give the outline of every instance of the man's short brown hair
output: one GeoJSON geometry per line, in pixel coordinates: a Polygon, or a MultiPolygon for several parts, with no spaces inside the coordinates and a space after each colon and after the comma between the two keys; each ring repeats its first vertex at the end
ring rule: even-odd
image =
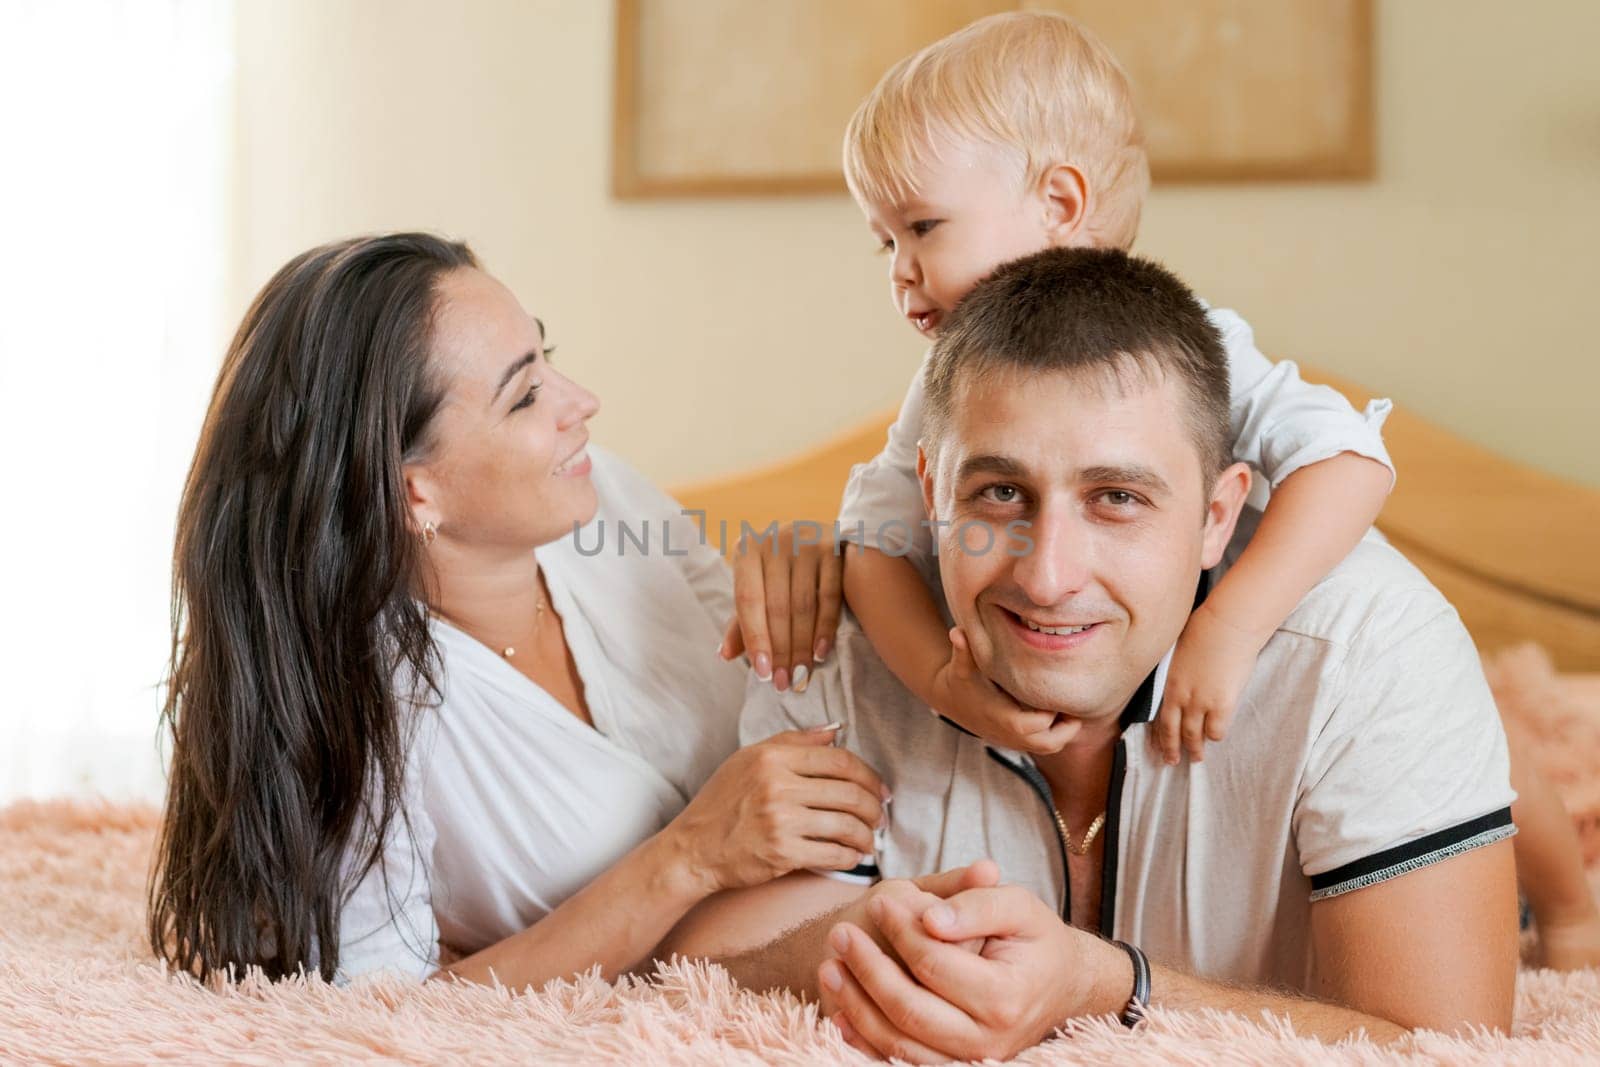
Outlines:
{"type": "Polygon", "coordinates": [[[960,384],[1002,371],[1019,371],[1026,375],[1059,372],[1078,374],[1100,372],[1112,378],[1139,372],[1174,376],[1188,395],[1188,419],[1207,486],[1232,460],[1228,364],[1222,338],[1196,297],[1177,277],[1156,263],[1112,249],[1065,248],[1049,250],[1005,264],[976,286],[953,312],[940,332],[926,375],[925,439],[932,452],[948,427],[960,384]]]}

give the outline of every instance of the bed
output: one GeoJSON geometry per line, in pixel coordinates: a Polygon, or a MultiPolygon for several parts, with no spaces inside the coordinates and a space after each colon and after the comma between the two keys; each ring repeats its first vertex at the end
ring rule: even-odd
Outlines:
{"type": "MultiPolygon", "coordinates": [[[[151,807],[56,801],[25,802],[0,810],[0,1062],[130,1063],[404,1063],[611,1062],[649,1064],[865,1062],[792,997],[739,991],[719,968],[693,963],[664,964],[654,979],[607,984],[593,976],[529,991],[380,979],[343,990],[306,980],[270,984],[247,979],[217,994],[166,973],[149,959],[142,938],[142,890],[158,813],[151,807]]],[[[1592,550],[1600,519],[1600,495],[1499,458],[1399,409],[1386,432],[1402,477],[1379,525],[1455,602],[1485,654],[1503,712],[1525,718],[1539,740],[1542,759],[1579,823],[1591,861],[1600,861],[1600,672],[1600,564],[1592,550]]],[[[1600,969],[1572,974],[1525,970],[1520,977],[1514,1034],[1458,1038],[1421,1034],[1386,1050],[1359,1040],[1329,1047],[1296,1037],[1282,1023],[1233,1015],[1152,1013],[1150,1025],[1132,1036],[1106,1019],[1075,1023],[1064,1038],[1028,1051],[1020,1062],[1043,1064],[1139,1063],[1546,1064],[1600,1062],[1600,969]]],[[[889,419],[887,413],[786,461],[676,490],[686,507],[705,509],[711,521],[831,520],[848,467],[876,452],[889,419]]],[[[1337,382],[1358,403],[1365,391],[1337,382]]]]}

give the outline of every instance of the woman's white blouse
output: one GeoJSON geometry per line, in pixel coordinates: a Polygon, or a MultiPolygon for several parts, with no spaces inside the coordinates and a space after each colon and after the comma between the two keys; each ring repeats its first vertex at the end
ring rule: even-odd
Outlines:
{"type": "Polygon", "coordinates": [[[746,670],[718,659],[713,651],[733,610],[730,574],[714,548],[700,544],[700,528],[672,500],[619,460],[591,446],[599,508],[590,524],[536,551],[578,671],[594,725],[592,729],[496,653],[441,619],[431,624],[442,657],[441,702],[420,712],[403,789],[405,819],[395,821],[385,846],[383,867],[361,878],[342,910],[338,980],[389,967],[420,979],[438,969],[441,943],[459,956],[477,951],[531,926],[671,820],[736,746],[746,670]]]}

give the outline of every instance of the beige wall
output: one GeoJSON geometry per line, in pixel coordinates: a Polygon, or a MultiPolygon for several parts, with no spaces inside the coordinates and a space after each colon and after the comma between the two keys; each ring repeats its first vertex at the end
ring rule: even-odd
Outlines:
{"type": "MultiPolygon", "coordinates": [[[[898,401],[922,347],[887,304],[884,267],[848,197],[617,203],[608,197],[613,4],[608,0],[240,0],[232,317],[280,262],[308,245],[359,231],[426,227],[464,238],[549,326],[563,366],[603,397],[596,435],[661,482],[714,473],[786,453],[898,401]]],[[[1181,271],[1211,302],[1239,309],[1270,356],[1293,356],[1362,381],[1475,441],[1570,477],[1600,486],[1600,352],[1594,322],[1600,303],[1600,68],[1591,51],[1600,34],[1600,3],[1570,0],[1516,6],[1493,0],[1379,0],[1378,13],[1379,178],[1364,184],[1157,188],[1138,247],[1181,271]]]]}

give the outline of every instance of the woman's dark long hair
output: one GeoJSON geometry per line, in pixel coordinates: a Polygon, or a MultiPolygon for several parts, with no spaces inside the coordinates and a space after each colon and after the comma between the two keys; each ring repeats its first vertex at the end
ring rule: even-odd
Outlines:
{"type": "Polygon", "coordinates": [[[164,716],[173,747],[166,806],[149,887],[149,937],[157,955],[205,980],[257,965],[270,979],[313,969],[331,979],[338,965],[339,915],[346,890],[376,865],[392,820],[405,817],[399,801],[409,735],[408,697],[395,682],[407,673],[431,688],[437,667],[424,612],[413,598],[423,552],[407,500],[401,464],[425,458],[444,387],[428,361],[441,277],[477,263],[467,246],[424,234],[393,234],[324,245],[282,267],[254,300],[226,354],[186,484],[178,517],[172,593],[173,653],[164,716]],[[341,869],[346,847],[360,850],[353,871],[341,869]]]}

